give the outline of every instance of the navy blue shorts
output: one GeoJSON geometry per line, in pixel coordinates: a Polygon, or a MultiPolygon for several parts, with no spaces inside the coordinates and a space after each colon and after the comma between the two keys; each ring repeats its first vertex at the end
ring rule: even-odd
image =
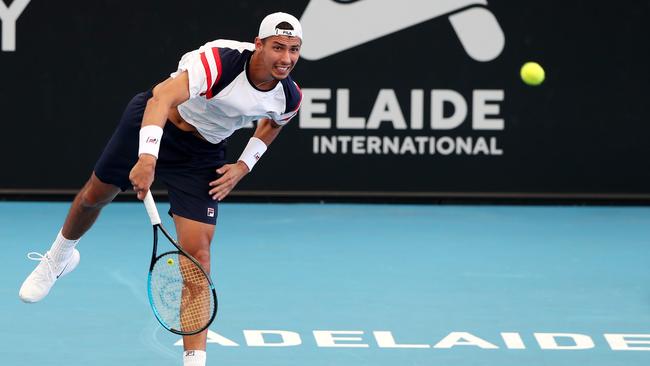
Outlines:
{"type": "MultiPolygon", "coordinates": [[[[208,183],[220,177],[216,170],[226,163],[226,140],[216,145],[197,137],[194,133],[180,130],[170,121],[165,126],[156,167],[156,180],[164,183],[168,190],[171,209],[169,213],[193,220],[214,225],[217,217],[217,203],[208,193],[211,188],[208,183]]],[[[133,188],[129,178],[130,171],[138,160],[139,132],[146,104],[153,92],[149,91],[138,94],[129,102],[117,128],[93,169],[100,181],[117,186],[123,191],[133,188]]]]}

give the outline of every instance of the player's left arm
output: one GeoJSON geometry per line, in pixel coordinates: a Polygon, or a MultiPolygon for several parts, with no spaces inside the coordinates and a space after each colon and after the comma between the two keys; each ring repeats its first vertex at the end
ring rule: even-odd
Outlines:
{"type": "Polygon", "coordinates": [[[223,176],[211,182],[209,186],[214,187],[208,192],[214,199],[220,201],[225,198],[236,185],[245,175],[249,173],[254,164],[264,152],[268,146],[272,143],[281,131],[282,126],[271,119],[264,118],[257,121],[257,127],[253,136],[246,147],[245,151],[237,162],[233,164],[226,164],[216,171],[223,176]]]}
{"type": "Polygon", "coordinates": [[[268,146],[271,144],[281,131],[282,126],[271,119],[265,118],[258,121],[256,130],[253,137],[255,137],[261,140],[268,146]]]}

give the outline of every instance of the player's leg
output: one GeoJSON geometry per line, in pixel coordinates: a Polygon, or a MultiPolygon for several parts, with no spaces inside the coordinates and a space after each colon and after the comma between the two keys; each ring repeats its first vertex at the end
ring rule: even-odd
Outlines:
{"type": "Polygon", "coordinates": [[[120,191],[119,187],[101,182],[93,173],[88,181],[76,196],[71,206],[63,227],[48,251],[43,255],[31,252],[29,258],[40,262],[23,283],[19,292],[19,297],[25,302],[38,302],[47,295],[57,279],[75,269],[79,262],[80,256],[75,247],[81,237],[93,224],[104,206],[112,201],[120,191]]]}
{"type": "MultiPolygon", "coordinates": [[[[214,234],[218,210],[218,203],[209,196],[209,183],[218,178],[217,169],[225,163],[226,143],[212,144],[198,137],[193,133],[180,130],[171,123],[166,124],[156,169],[157,180],[163,182],[168,188],[170,208],[176,226],[179,242],[191,255],[197,259],[206,270],[210,272],[210,243],[214,234]]],[[[189,366],[205,366],[207,330],[197,335],[184,337],[184,365],[189,366]]]]}
{"type": "MultiPolygon", "coordinates": [[[[170,203],[170,212],[173,217],[179,242],[188,253],[199,261],[206,271],[210,274],[210,244],[214,235],[217,213],[217,202],[212,200],[208,193],[208,179],[200,174],[175,174],[163,172],[160,178],[168,187],[170,203]]],[[[184,345],[184,354],[183,361],[185,366],[205,366],[207,329],[199,334],[183,337],[184,345]]]]}
{"type": "Polygon", "coordinates": [[[47,295],[57,279],[73,270],[79,262],[79,253],[75,248],[79,239],[93,224],[104,206],[113,200],[120,190],[125,190],[131,187],[128,177],[129,173],[137,158],[139,130],[146,103],[151,96],[150,92],[137,94],[129,103],[114,134],[101,155],[89,180],[75,197],[63,227],[49,250],[44,255],[37,253],[29,253],[28,258],[40,261],[36,268],[26,279],[19,292],[20,298],[26,302],[37,302],[47,295]]]}
{"type": "MultiPolygon", "coordinates": [[[[210,244],[214,235],[215,225],[191,220],[177,215],[173,215],[179,242],[186,251],[192,256],[197,259],[206,271],[210,274],[210,244]]],[[[184,336],[183,339],[185,353],[184,354],[184,366],[201,366],[205,365],[206,354],[205,356],[207,334],[207,330],[191,336],[184,336]]]]}
{"type": "Polygon", "coordinates": [[[120,192],[120,188],[114,185],[101,182],[93,172],[90,178],[75,198],[72,204],[61,231],[64,237],[70,240],[77,240],[88,231],[99,215],[101,209],[113,200],[120,192]]]}

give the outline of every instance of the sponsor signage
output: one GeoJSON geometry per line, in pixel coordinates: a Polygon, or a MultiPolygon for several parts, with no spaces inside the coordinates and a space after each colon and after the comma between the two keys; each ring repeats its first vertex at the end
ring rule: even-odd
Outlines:
{"type": "MultiPolygon", "coordinates": [[[[641,137],[650,134],[645,118],[649,113],[645,99],[650,57],[644,36],[650,31],[648,7],[615,4],[613,9],[585,13],[580,3],[565,3],[549,18],[547,5],[478,0],[412,0],[406,4],[389,0],[303,0],[272,2],[214,4],[191,0],[182,8],[156,3],[156,16],[151,18],[148,3],[137,3],[129,13],[107,3],[89,9],[81,0],[63,8],[52,2],[16,0],[0,4],[2,36],[1,68],[8,71],[0,84],[0,99],[4,131],[0,136],[0,155],[9,156],[0,175],[0,192],[75,192],[88,176],[130,98],[168,76],[184,53],[214,39],[253,40],[263,15],[280,10],[295,14],[304,26],[304,44],[293,76],[303,91],[302,107],[256,166],[254,173],[240,182],[235,194],[246,195],[472,197],[597,197],[650,198],[650,169],[644,169],[650,146],[641,137]],[[527,86],[519,79],[519,68],[527,61],[537,61],[545,67],[548,79],[538,87],[527,86]],[[209,15],[216,12],[222,15],[216,24],[209,15]],[[590,29],[591,24],[601,24],[606,30],[590,29]],[[15,136],[31,136],[38,134],[26,141],[15,136]]],[[[247,128],[229,138],[229,159],[238,157],[253,129],[247,128]]]]}
{"type": "MultiPolygon", "coordinates": [[[[374,348],[397,349],[440,349],[471,348],[489,350],[505,349],[510,350],[523,350],[527,349],[572,351],[598,348],[593,339],[604,340],[606,345],[601,345],[600,348],[605,347],[612,351],[650,351],[650,334],[638,333],[608,333],[600,334],[596,337],[588,334],[560,332],[561,333],[536,332],[532,333],[533,342],[526,342],[523,337],[529,338],[529,334],[523,335],[518,332],[504,332],[496,333],[489,338],[465,331],[452,331],[439,338],[419,339],[418,343],[401,341],[395,332],[384,330],[367,331],[357,330],[314,330],[308,335],[288,330],[242,330],[243,341],[239,340],[242,336],[228,336],[209,330],[206,343],[226,347],[304,347],[307,339],[318,348],[374,348]]],[[[182,346],[184,342],[180,339],[173,345],[182,346]]],[[[410,340],[415,337],[407,335],[410,340]]]]}

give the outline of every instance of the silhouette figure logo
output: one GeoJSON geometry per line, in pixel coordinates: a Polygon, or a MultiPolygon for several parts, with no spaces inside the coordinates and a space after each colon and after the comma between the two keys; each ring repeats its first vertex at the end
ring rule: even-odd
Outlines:
{"type": "Polygon", "coordinates": [[[308,60],[318,60],[433,19],[444,16],[448,18],[467,55],[476,61],[485,62],[496,59],[501,53],[505,44],[505,36],[495,16],[487,7],[487,0],[410,0],[406,1],[388,0],[310,0],[301,19],[304,29],[309,30],[306,34],[307,41],[301,49],[301,56],[308,60]]]}

